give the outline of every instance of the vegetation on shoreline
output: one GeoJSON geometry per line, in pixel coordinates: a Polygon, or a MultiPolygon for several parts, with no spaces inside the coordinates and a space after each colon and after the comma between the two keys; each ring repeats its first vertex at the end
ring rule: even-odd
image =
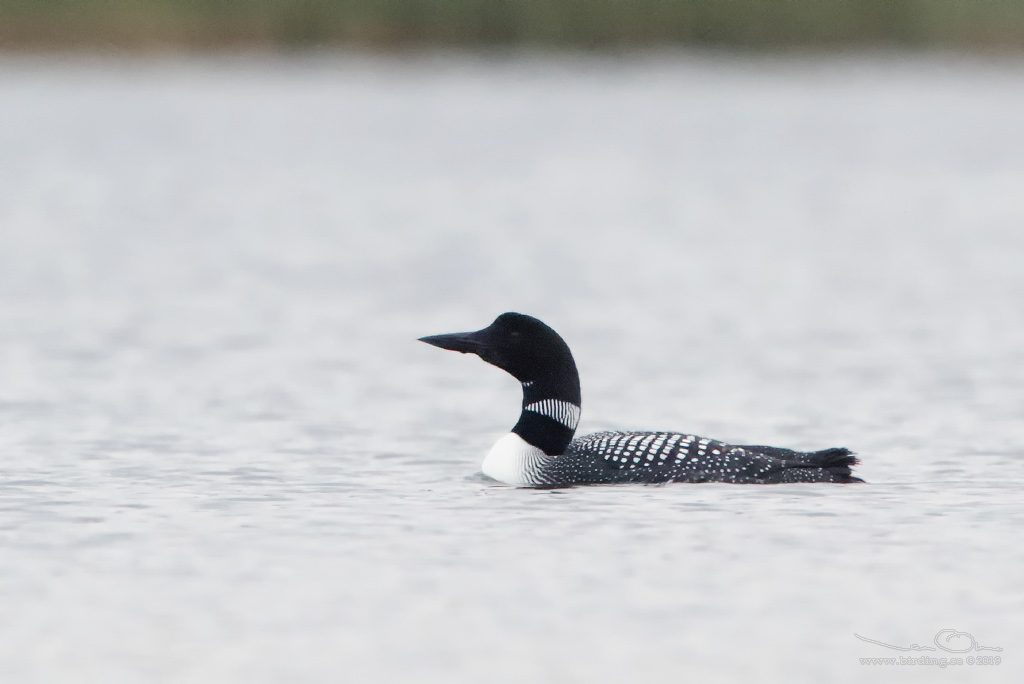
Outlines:
{"type": "Polygon", "coordinates": [[[0,48],[176,48],[349,46],[383,48],[416,45],[484,46],[489,45],[618,48],[666,45],[695,45],[757,48],[878,45],[983,49],[1024,49],[1024,0],[0,0],[0,48]]]}

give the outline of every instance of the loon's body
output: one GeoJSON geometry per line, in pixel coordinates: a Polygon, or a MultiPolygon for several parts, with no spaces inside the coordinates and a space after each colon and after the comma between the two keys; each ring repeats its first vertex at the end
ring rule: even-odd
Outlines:
{"type": "Polygon", "coordinates": [[[474,332],[425,337],[420,340],[445,349],[473,354],[519,378],[523,388],[523,407],[519,420],[510,433],[498,441],[485,458],[482,467],[484,474],[506,484],[530,487],[556,487],[591,484],[687,482],[721,482],[741,484],[770,484],[794,482],[861,482],[850,473],[857,460],[849,450],[840,447],[808,453],[768,446],[733,445],[693,435],[670,432],[601,432],[573,439],[580,416],[581,400],[578,373],[568,346],[554,330],[535,318],[515,313],[504,313],[490,327],[474,332]]]}

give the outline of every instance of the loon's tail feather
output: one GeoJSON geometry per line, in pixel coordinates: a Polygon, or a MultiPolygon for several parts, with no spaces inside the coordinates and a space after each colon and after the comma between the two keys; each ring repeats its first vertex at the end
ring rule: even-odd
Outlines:
{"type": "Polygon", "coordinates": [[[859,459],[848,448],[830,448],[822,450],[803,454],[800,458],[790,461],[787,465],[798,468],[820,468],[825,470],[837,477],[837,481],[851,483],[864,481],[852,475],[851,468],[859,463],[859,459]]]}

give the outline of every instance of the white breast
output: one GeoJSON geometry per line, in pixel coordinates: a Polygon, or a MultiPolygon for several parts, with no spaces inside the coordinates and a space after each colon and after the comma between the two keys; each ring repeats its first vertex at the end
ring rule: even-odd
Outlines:
{"type": "Polygon", "coordinates": [[[523,486],[540,484],[539,474],[544,463],[549,458],[542,450],[529,444],[513,431],[497,441],[484,459],[481,472],[492,478],[506,484],[523,486]]]}

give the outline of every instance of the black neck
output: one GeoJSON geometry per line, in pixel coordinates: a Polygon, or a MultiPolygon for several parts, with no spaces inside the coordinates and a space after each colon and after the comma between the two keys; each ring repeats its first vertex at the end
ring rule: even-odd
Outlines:
{"type": "Polygon", "coordinates": [[[578,408],[581,404],[579,379],[575,364],[570,362],[571,366],[564,367],[559,373],[530,382],[523,382],[523,395],[522,410],[518,421],[512,430],[530,444],[540,449],[549,455],[559,455],[565,452],[574,435],[576,426],[569,426],[557,419],[533,410],[526,410],[527,406],[541,402],[546,399],[553,399],[569,403],[578,408]]]}

